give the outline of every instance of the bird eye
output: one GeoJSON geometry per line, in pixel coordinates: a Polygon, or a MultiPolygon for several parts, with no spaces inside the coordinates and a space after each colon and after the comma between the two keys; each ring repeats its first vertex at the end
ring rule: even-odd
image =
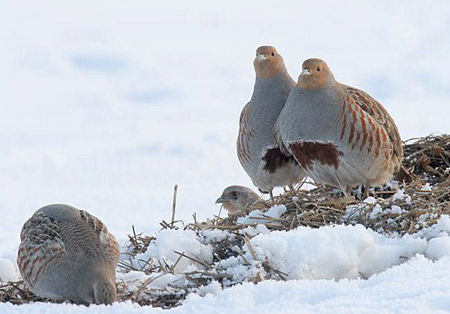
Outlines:
{"type": "Polygon", "coordinates": [[[271,56],[274,57],[275,55],[275,53],[273,52],[271,52],[271,56]]]}
{"type": "Polygon", "coordinates": [[[231,196],[233,199],[237,199],[238,198],[238,194],[236,192],[232,192],[231,195],[231,196]]]}
{"type": "Polygon", "coordinates": [[[320,72],[321,70],[321,68],[319,67],[317,67],[317,71],[320,72]]]}

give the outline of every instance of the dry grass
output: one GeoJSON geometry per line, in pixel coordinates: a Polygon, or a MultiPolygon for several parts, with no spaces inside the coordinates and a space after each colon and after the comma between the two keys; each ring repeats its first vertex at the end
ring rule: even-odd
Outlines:
{"type": "MultiPolygon", "coordinates": [[[[431,135],[426,137],[407,141],[404,146],[405,158],[403,165],[415,178],[409,183],[399,183],[404,192],[404,197],[395,194],[395,188],[387,187],[371,191],[377,203],[363,203],[356,192],[355,198],[344,198],[339,191],[324,187],[318,187],[312,190],[297,190],[288,192],[274,198],[274,204],[285,206],[287,210],[280,218],[262,217],[259,222],[271,230],[290,230],[299,226],[318,227],[335,224],[361,224],[376,231],[387,235],[412,233],[436,223],[440,216],[444,214],[450,215],[450,135],[431,135]]],[[[214,259],[212,265],[195,257],[179,252],[179,260],[186,258],[199,265],[202,270],[183,274],[189,283],[186,287],[169,286],[165,289],[150,289],[149,284],[157,278],[150,275],[157,273],[161,276],[173,273],[175,265],[168,265],[161,261],[157,264],[142,260],[139,268],[124,259],[119,265],[119,272],[139,271],[149,275],[149,279],[141,283],[132,292],[123,281],[118,284],[119,300],[131,300],[140,304],[168,308],[179,305],[189,292],[195,292],[197,288],[214,280],[219,282],[224,287],[233,284],[228,274],[214,267],[216,262],[235,256],[243,256],[242,252],[230,249],[234,247],[242,248],[245,244],[251,253],[252,249],[249,239],[238,231],[256,224],[236,224],[237,217],[227,218],[216,217],[200,223],[194,216],[194,222],[186,225],[182,222],[175,220],[176,189],[175,187],[172,212],[172,219],[170,223],[164,221],[160,224],[164,228],[189,229],[199,233],[203,230],[212,229],[227,230],[234,237],[211,244],[214,249],[214,259]]],[[[0,286],[0,302],[8,302],[20,304],[36,301],[45,301],[27,290],[20,281],[0,286]]],[[[134,229],[130,236],[127,254],[130,259],[141,253],[145,252],[150,243],[157,238],[136,233],[134,229]]],[[[286,275],[272,268],[265,261],[261,261],[261,269],[252,280],[256,282],[269,278],[285,281],[286,275]]],[[[272,201],[261,201],[249,207],[247,211],[258,210],[265,211],[273,205],[272,201]]]]}

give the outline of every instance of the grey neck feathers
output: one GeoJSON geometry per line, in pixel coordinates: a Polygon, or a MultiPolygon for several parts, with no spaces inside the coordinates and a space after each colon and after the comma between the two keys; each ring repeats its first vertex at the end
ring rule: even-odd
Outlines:
{"type": "Polygon", "coordinates": [[[263,99],[274,100],[286,99],[290,91],[295,84],[291,77],[286,73],[281,73],[269,79],[256,77],[252,99],[256,99],[260,100],[263,99]]]}

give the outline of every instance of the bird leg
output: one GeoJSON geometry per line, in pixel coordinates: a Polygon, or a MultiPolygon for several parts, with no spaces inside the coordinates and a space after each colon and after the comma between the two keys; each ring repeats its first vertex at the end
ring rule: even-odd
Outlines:
{"type": "Polygon", "coordinates": [[[273,189],[270,189],[269,192],[270,198],[272,202],[272,205],[275,205],[275,201],[273,195],[273,189]]]}
{"type": "Polygon", "coordinates": [[[342,190],[344,194],[345,197],[352,197],[351,194],[352,188],[349,186],[346,187],[342,190]]]}
{"type": "Polygon", "coordinates": [[[272,202],[272,205],[275,205],[275,201],[273,195],[273,188],[268,191],[261,190],[260,188],[257,189],[263,194],[269,194],[271,202],[272,202]]]}
{"type": "Polygon", "coordinates": [[[369,190],[370,190],[368,185],[364,185],[363,187],[364,187],[363,199],[367,199],[369,196],[369,190]]]}
{"type": "Polygon", "coordinates": [[[343,193],[346,198],[350,198],[351,196],[351,187],[349,186],[344,186],[340,181],[336,175],[335,174],[335,179],[338,184],[339,187],[343,193]]]}
{"type": "Polygon", "coordinates": [[[289,185],[287,186],[283,186],[284,193],[285,192],[293,192],[295,191],[295,187],[293,185],[289,185]]]}
{"type": "Polygon", "coordinates": [[[285,193],[292,193],[296,191],[296,189],[293,185],[289,185],[287,186],[283,186],[283,189],[285,193]]]}

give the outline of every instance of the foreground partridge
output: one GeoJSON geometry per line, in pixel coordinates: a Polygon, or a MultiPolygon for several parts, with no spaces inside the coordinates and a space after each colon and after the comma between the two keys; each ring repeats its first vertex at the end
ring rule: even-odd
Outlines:
{"type": "Polygon", "coordinates": [[[347,196],[352,186],[364,185],[367,191],[370,186],[377,186],[389,181],[400,168],[403,156],[403,152],[400,134],[392,118],[380,103],[363,91],[337,82],[332,73],[325,62],[319,59],[308,59],[303,64],[303,70],[299,77],[297,85],[290,94],[286,104],[281,113],[277,125],[277,141],[283,144],[282,149],[290,152],[315,182],[340,188],[347,196]]]}
{"type": "Polygon", "coordinates": [[[57,300],[69,300],[82,304],[111,304],[116,299],[115,269],[119,258],[119,248],[118,243],[99,219],[86,212],[67,205],[56,204],[46,206],[36,211],[33,215],[24,225],[21,232],[21,242],[18,253],[18,266],[24,280],[33,292],[42,297],[57,300]]]}
{"type": "Polygon", "coordinates": [[[293,158],[281,153],[280,149],[274,145],[274,125],[284,105],[291,90],[295,83],[287,72],[283,59],[274,47],[268,46],[262,46],[257,49],[254,64],[256,79],[251,99],[242,110],[240,118],[240,125],[237,143],[237,152],[240,163],[252,180],[254,185],[259,188],[261,192],[271,192],[274,187],[291,186],[301,181],[305,176],[304,171],[298,166],[293,158]]]}
{"type": "Polygon", "coordinates": [[[261,198],[255,192],[248,188],[243,186],[236,185],[232,185],[224,189],[222,195],[216,200],[215,204],[221,203],[228,212],[229,216],[233,216],[247,213],[247,207],[257,202],[261,198]]]}

